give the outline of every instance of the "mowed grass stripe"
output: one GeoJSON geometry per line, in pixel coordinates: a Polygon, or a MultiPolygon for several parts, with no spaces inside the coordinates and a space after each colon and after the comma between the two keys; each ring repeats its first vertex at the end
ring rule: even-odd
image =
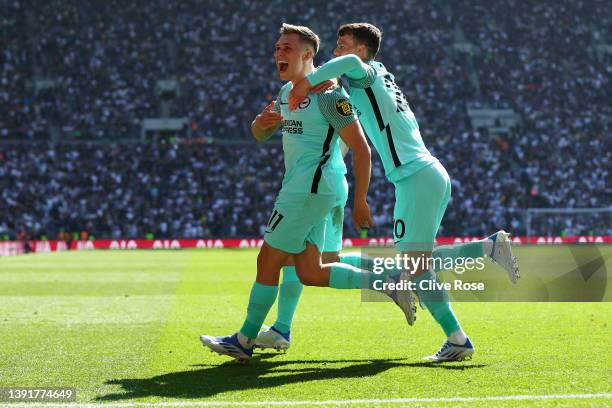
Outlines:
{"type": "Polygon", "coordinates": [[[42,261],[35,256],[12,258],[20,261],[0,262],[0,278],[7,269],[9,274],[17,273],[13,266],[18,265],[31,276],[39,271],[48,278],[58,271],[58,280],[46,283],[46,290],[40,286],[42,296],[31,296],[32,281],[22,281],[23,288],[14,290],[19,296],[0,296],[0,336],[2,340],[0,358],[5,364],[0,365],[0,386],[61,386],[78,388],[80,395],[79,399],[90,400],[103,388],[112,389],[112,385],[105,384],[106,380],[140,372],[152,357],[151,350],[162,331],[164,320],[172,300],[170,295],[159,295],[159,292],[174,292],[177,280],[156,283],[152,286],[131,281],[131,273],[154,272],[161,276],[168,273],[177,275],[185,264],[185,253],[162,254],[89,251],[57,254],[60,256],[41,255],[42,261]],[[100,266],[110,259],[114,271],[120,268],[125,271],[121,280],[114,272],[111,285],[104,282],[104,270],[100,266]],[[65,283],[67,273],[78,275],[95,275],[96,279],[87,285],[65,283]],[[38,265],[46,264],[46,268],[30,269],[26,266],[35,260],[38,265]],[[164,291],[158,290],[164,285],[164,291]]]}
{"type": "Polygon", "coordinates": [[[182,273],[168,317],[164,333],[156,347],[156,357],[151,361],[149,372],[153,375],[175,368],[183,369],[199,363],[205,350],[199,340],[199,335],[211,325],[220,329],[232,321],[245,310],[248,299],[248,291],[245,271],[253,271],[253,251],[227,250],[198,251],[190,250],[187,264],[182,273]]]}
{"type": "MultiPolygon", "coordinates": [[[[126,297],[137,295],[154,295],[173,294],[177,281],[137,282],[121,281],[109,282],[95,281],[90,283],[84,282],[67,282],[58,280],[49,282],[36,282],[26,281],[19,283],[0,283],[0,296],[36,296],[40,297],[49,296],[98,296],[102,297],[122,295],[126,297]]],[[[125,275],[129,275],[128,271],[125,275]]]]}
{"type": "Polygon", "coordinates": [[[143,251],[136,256],[132,251],[75,251],[55,254],[36,254],[19,257],[0,259],[0,296],[106,296],[155,295],[172,294],[177,284],[179,272],[183,265],[176,261],[181,259],[180,255],[173,260],[167,252],[160,254],[153,251],[143,251]]]}
{"type": "Polygon", "coordinates": [[[79,296],[75,295],[67,296],[0,296],[0,309],[4,313],[0,318],[0,325],[32,325],[52,323],[59,325],[88,324],[120,324],[163,323],[167,315],[159,312],[169,308],[172,301],[172,295],[121,295],[114,296],[79,296]]]}
{"type": "MultiPolygon", "coordinates": [[[[198,341],[198,334],[226,335],[238,330],[244,317],[249,290],[255,276],[256,250],[205,250],[165,252],[163,269],[149,260],[147,251],[89,253],[79,261],[83,263],[98,262],[110,254],[114,261],[135,257],[125,265],[145,265],[153,274],[177,273],[173,292],[165,295],[111,296],[0,296],[0,310],[12,319],[0,325],[0,356],[8,365],[0,365],[0,386],[76,386],[80,402],[116,402],[142,406],[152,403],[280,401],[370,400],[408,398],[484,397],[488,396],[603,393],[612,391],[609,380],[612,376],[609,319],[612,314],[612,303],[455,303],[455,311],[478,349],[474,361],[434,366],[422,362],[420,357],[435,352],[442,342],[443,334],[425,311],[419,310],[417,324],[409,329],[399,309],[391,303],[361,303],[359,292],[306,287],[298,309],[292,333],[292,347],[287,354],[260,351],[249,365],[240,365],[204,350],[198,341]],[[48,323],[29,316],[33,301],[51,302],[60,301],[48,312],[62,316],[48,323]],[[25,304],[9,307],[20,298],[25,304]]],[[[568,405],[594,403],[588,400],[572,400],[568,405]]],[[[463,406],[487,405],[479,402],[462,402],[463,406]]],[[[274,322],[275,306],[266,322],[274,322]]],[[[545,257],[538,263],[547,266],[545,257]]]]}
{"type": "MultiPolygon", "coordinates": [[[[180,274],[177,272],[169,271],[164,273],[147,271],[125,270],[117,270],[107,269],[106,271],[91,273],[91,269],[88,265],[88,270],[79,272],[75,271],[69,272],[65,272],[57,271],[49,273],[44,271],[20,270],[16,271],[12,267],[10,271],[3,271],[0,275],[0,284],[11,283],[51,283],[55,282],[70,283],[91,283],[95,282],[108,283],[126,282],[126,276],[129,276],[129,282],[134,283],[167,282],[167,283],[178,282],[180,274]]],[[[144,268],[148,264],[142,264],[144,268]]]]}
{"type": "MultiPolygon", "coordinates": [[[[421,357],[436,351],[445,337],[426,311],[420,310],[418,325],[408,328],[400,311],[392,303],[361,303],[359,292],[331,290],[326,288],[306,288],[298,309],[293,330],[292,349],[286,354],[259,352],[251,363],[245,366],[234,364],[227,358],[203,350],[198,340],[198,334],[226,335],[236,332],[243,320],[250,286],[254,280],[256,251],[220,251],[201,251],[191,261],[204,265],[186,268],[190,283],[181,284],[171,315],[175,316],[167,327],[159,348],[159,359],[153,361],[149,376],[118,379],[123,391],[100,396],[101,401],[188,399],[204,399],[211,401],[227,398],[240,401],[295,400],[316,396],[321,399],[350,399],[376,396],[427,397],[444,396],[507,395],[509,391],[534,394],[544,390],[559,393],[607,392],[610,369],[601,363],[601,356],[610,357],[610,350],[603,345],[608,334],[606,314],[612,312],[611,304],[465,303],[455,305],[455,309],[478,349],[475,361],[436,367],[422,362],[421,357]],[[188,295],[187,292],[209,291],[205,296],[188,295]],[[585,332],[585,315],[589,318],[589,333],[585,332]],[[580,378],[590,378],[587,384],[580,378]]],[[[275,316],[275,306],[266,320],[271,325],[275,316]]]]}
{"type": "Polygon", "coordinates": [[[0,271],[10,268],[16,269],[43,269],[48,270],[49,265],[66,270],[82,270],[86,261],[87,270],[93,271],[102,270],[106,271],[114,269],[128,269],[133,270],[135,265],[157,265],[164,268],[176,267],[180,256],[180,251],[162,250],[94,250],[90,251],[69,251],[46,253],[34,253],[12,257],[0,257],[0,271]]]}

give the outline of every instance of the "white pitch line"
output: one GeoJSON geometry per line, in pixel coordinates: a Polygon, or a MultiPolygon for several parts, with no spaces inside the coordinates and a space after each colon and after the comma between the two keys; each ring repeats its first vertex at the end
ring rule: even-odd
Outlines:
{"type": "Polygon", "coordinates": [[[212,401],[186,401],[164,402],[122,402],[100,403],[80,403],[76,402],[66,403],[19,402],[10,404],[11,408],[21,407],[26,408],[35,408],[39,407],[50,408],[74,408],[78,407],[89,408],[127,408],[144,406],[151,407],[200,407],[265,406],[311,406],[369,404],[421,403],[468,402],[491,401],[550,400],[612,398],[612,393],[594,393],[590,394],[563,394],[494,396],[486,397],[452,397],[430,398],[406,398],[384,399],[370,399],[306,401],[212,401]]]}

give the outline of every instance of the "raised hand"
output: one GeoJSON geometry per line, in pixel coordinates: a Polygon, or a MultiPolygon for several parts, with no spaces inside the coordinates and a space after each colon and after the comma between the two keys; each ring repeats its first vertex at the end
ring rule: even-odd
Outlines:
{"type": "Polygon", "coordinates": [[[254,121],[256,125],[265,130],[277,127],[283,118],[279,113],[272,111],[275,105],[275,101],[273,101],[267,105],[261,113],[257,115],[254,121]]]}
{"type": "Polygon", "coordinates": [[[306,78],[302,78],[301,80],[297,82],[289,93],[288,98],[288,106],[290,110],[295,110],[304,99],[307,95],[310,90],[311,86],[306,78]]]}

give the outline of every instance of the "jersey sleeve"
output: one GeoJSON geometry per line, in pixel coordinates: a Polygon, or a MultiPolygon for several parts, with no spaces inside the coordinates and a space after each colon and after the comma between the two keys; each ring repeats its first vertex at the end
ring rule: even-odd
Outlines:
{"type": "Polygon", "coordinates": [[[354,113],[347,94],[342,88],[337,88],[332,91],[319,94],[318,101],[321,113],[337,132],[341,130],[345,127],[356,121],[357,117],[354,113]]]}
{"type": "Polygon", "coordinates": [[[376,78],[377,74],[375,68],[370,65],[364,64],[367,71],[365,75],[360,79],[354,79],[348,76],[348,83],[350,87],[357,88],[362,88],[362,89],[370,87],[374,82],[376,78]]]}
{"type": "Polygon", "coordinates": [[[367,77],[369,65],[363,63],[360,58],[352,54],[348,54],[340,57],[335,58],[327,62],[316,71],[310,74],[306,77],[310,84],[313,86],[330,79],[345,75],[351,80],[355,79],[360,80],[367,77]]]}

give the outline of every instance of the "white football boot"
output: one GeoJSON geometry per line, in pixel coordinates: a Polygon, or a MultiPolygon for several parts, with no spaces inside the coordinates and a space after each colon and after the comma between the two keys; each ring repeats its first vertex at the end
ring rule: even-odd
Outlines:
{"type": "Polygon", "coordinates": [[[511,282],[516,284],[520,277],[519,270],[518,260],[512,253],[510,234],[502,230],[501,230],[493,234],[486,238],[493,241],[491,253],[487,254],[491,259],[494,262],[500,266],[506,271],[511,282]]]}
{"type": "Polygon", "coordinates": [[[238,340],[237,333],[231,336],[219,337],[204,335],[200,335],[200,340],[204,346],[219,354],[230,356],[242,363],[246,362],[252,358],[252,348],[246,348],[242,346],[238,340]]]}
{"type": "Polygon", "coordinates": [[[278,351],[286,352],[290,346],[290,331],[285,334],[280,332],[273,327],[270,327],[260,332],[255,340],[254,347],[258,347],[264,349],[268,348],[272,348],[278,351]]]}
{"type": "Polygon", "coordinates": [[[475,350],[468,337],[464,345],[460,345],[454,344],[447,340],[443,345],[439,351],[433,355],[429,356],[423,358],[423,360],[439,362],[458,361],[466,360],[467,359],[471,359],[475,351],[475,350]]]}
{"type": "MultiPolygon", "coordinates": [[[[410,326],[414,325],[416,318],[416,312],[415,297],[412,291],[407,288],[403,290],[383,291],[386,295],[390,297],[402,311],[404,314],[407,322],[410,326]]],[[[404,271],[397,275],[387,277],[387,283],[393,282],[397,284],[401,282],[409,282],[409,275],[404,271]]]]}

